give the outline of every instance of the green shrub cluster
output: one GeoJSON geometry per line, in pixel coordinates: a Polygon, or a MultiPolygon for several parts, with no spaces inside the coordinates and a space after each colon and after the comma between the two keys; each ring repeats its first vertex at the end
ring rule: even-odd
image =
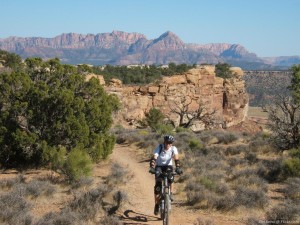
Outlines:
{"type": "Polygon", "coordinates": [[[159,66],[153,65],[142,67],[137,67],[117,66],[107,65],[103,67],[93,67],[92,69],[94,73],[98,74],[103,75],[105,80],[108,82],[111,78],[116,78],[120,80],[125,84],[148,84],[157,80],[161,79],[162,76],[170,76],[176,74],[182,74],[190,69],[195,67],[195,65],[191,65],[183,64],[176,65],[175,63],[169,63],[167,68],[163,68],[159,66]]]}
{"type": "Polygon", "coordinates": [[[0,56],[12,63],[10,72],[0,73],[0,112],[0,166],[6,168],[12,167],[41,166],[46,166],[59,171],[67,171],[72,178],[79,177],[73,173],[77,168],[71,169],[72,166],[81,166],[80,162],[86,165],[81,175],[88,174],[88,164],[104,159],[111,153],[115,142],[115,137],[109,133],[113,121],[112,113],[118,109],[119,103],[116,96],[107,94],[97,79],[93,78],[86,82],[84,73],[88,68],[61,64],[58,58],[44,61],[40,58],[27,58],[23,63],[13,55],[5,54],[1,51],[0,56]],[[76,163],[72,162],[77,157],[83,157],[76,163]],[[80,148],[83,153],[79,154],[76,148],[80,148]],[[20,64],[18,68],[15,64],[20,64]],[[73,154],[77,154],[74,159],[73,154]]]}

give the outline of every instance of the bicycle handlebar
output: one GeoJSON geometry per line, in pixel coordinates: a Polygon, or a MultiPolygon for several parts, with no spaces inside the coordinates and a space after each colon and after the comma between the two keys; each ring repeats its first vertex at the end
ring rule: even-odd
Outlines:
{"type": "MultiPolygon", "coordinates": [[[[150,167],[149,172],[149,173],[154,174],[156,174],[156,172],[155,168],[150,167]]],[[[173,171],[170,173],[173,175],[181,175],[173,171]]],[[[168,172],[162,172],[162,174],[166,174],[167,176],[168,172]]]]}

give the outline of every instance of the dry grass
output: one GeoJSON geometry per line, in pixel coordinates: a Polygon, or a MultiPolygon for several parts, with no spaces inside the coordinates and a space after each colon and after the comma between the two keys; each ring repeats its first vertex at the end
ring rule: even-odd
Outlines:
{"type": "MultiPolygon", "coordinates": [[[[295,212],[295,208],[299,207],[298,202],[293,200],[288,204],[284,204],[284,199],[289,196],[296,196],[291,190],[299,188],[298,180],[293,180],[286,184],[282,183],[282,163],[283,156],[275,149],[270,144],[269,140],[270,136],[266,133],[241,135],[232,132],[220,131],[205,131],[200,133],[180,132],[175,134],[175,145],[180,151],[183,166],[185,173],[179,178],[177,187],[180,191],[180,197],[191,208],[204,210],[210,213],[217,211],[225,214],[238,212],[238,217],[241,218],[249,224],[256,224],[260,219],[275,216],[277,219],[286,209],[287,213],[286,218],[293,218],[295,212]],[[278,196],[278,190],[271,187],[277,184],[282,184],[290,188],[283,190],[279,199],[278,196]]],[[[251,116],[263,117],[266,118],[266,114],[259,108],[250,108],[251,116]]],[[[156,137],[152,134],[143,138],[155,142],[161,142],[160,138],[156,137]]],[[[134,139],[141,140],[139,137],[134,139]]]]}
{"type": "MultiPolygon", "coordinates": [[[[131,180],[127,170],[116,164],[112,166],[104,162],[102,170],[98,168],[98,171],[104,171],[93,178],[83,178],[74,183],[70,183],[62,177],[50,171],[41,170],[31,171],[26,171],[22,174],[14,173],[0,175],[0,199],[1,203],[0,212],[0,224],[33,224],[35,225],[44,224],[107,224],[111,221],[111,224],[119,224],[118,218],[112,217],[114,213],[127,199],[126,194],[117,189],[124,183],[124,179],[131,180]]],[[[97,167],[102,167],[98,163],[97,167]]]]}

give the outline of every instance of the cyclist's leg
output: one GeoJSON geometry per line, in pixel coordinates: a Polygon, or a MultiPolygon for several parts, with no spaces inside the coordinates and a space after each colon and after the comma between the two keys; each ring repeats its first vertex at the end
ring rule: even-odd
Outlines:
{"type": "Polygon", "coordinates": [[[155,199],[155,204],[158,204],[159,202],[161,191],[162,184],[160,180],[159,182],[159,178],[162,171],[162,168],[158,166],[154,169],[156,170],[155,179],[154,195],[155,199]]]}
{"type": "MultiPolygon", "coordinates": [[[[173,185],[174,181],[174,176],[172,175],[173,176],[169,178],[168,181],[169,182],[171,195],[170,196],[172,202],[173,200],[173,193],[174,183],[173,185]]],[[[168,166],[168,171],[173,172],[173,166],[168,166]]]]}

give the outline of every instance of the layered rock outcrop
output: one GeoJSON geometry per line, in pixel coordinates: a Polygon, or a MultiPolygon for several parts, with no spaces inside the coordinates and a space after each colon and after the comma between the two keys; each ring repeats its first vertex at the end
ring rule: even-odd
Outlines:
{"type": "MultiPolygon", "coordinates": [[[[232,79],[223,79],[215,76],[215,66],[203,66],[198,68],[192,69],[181,75],[177,75],[169,77],[165,77],[160,81],[154,84],[150,84],[145,86],[122,86],[122,84],[115,81],[110,85],[105,87],[108,92],[115,94],[120,98],[122,104],[122,108],[115,117],[116,123],[126,124],[133,126],[137,125],[138,120],[143,119],[148,111],[154,107],[159,109],[166,115],[174,121],[178,121],[180,117],[173,111],[187,105],[189,111],[196,111],[199,107],[204,107],[206,111],[216,111],[215,116],[218,121],[220,126],[229,127],[238,124],[244,120],[246,116],[248,104],[248,96],[245,90],[244,80],[242,80],[243,72],[240,68],[231,68],[235,75],[232,79]]],[[[200,130],[204,128],[204,124],[200,121],[193,121],[192,130],[200,130]]]]}

